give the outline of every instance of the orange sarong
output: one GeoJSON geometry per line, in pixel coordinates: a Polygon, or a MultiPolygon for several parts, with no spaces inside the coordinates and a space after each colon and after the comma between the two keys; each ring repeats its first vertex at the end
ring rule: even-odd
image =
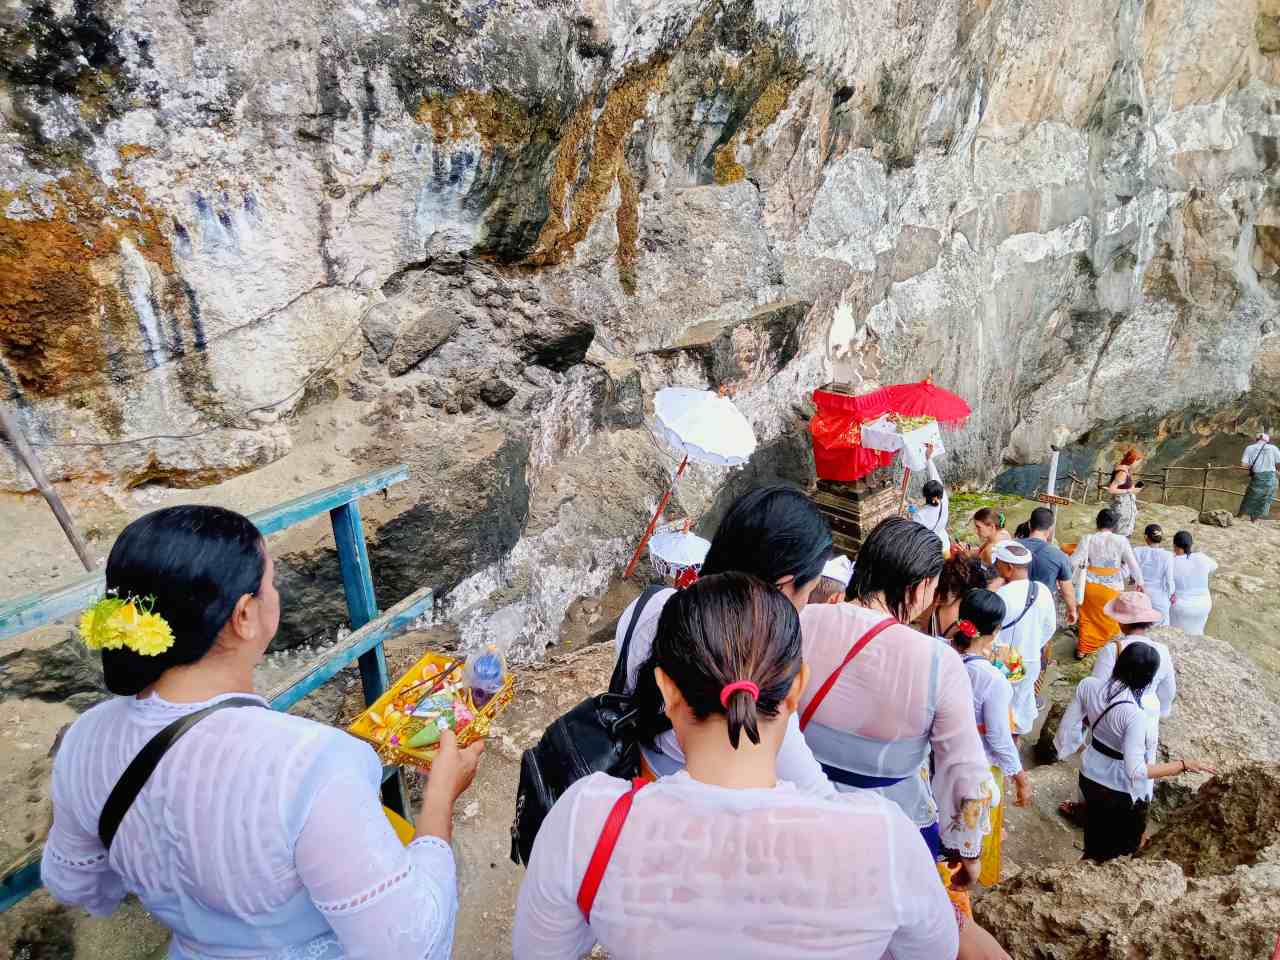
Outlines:
{"type": "MultiPolygon", "coordinates": [[[[1103,612],[1107,603],[1118,595],[1121,591],[1087,580],[1084,601],[1080,606],[1079,615],[1077,654],[1083,656],[1093,653],[1115,637],[1120,632],[1118,624],[1103,612]]],[[[1119,572],[1117,568],[1090,567],[1088,572],[1098,576],[1112,576],[1119,572]]]]}

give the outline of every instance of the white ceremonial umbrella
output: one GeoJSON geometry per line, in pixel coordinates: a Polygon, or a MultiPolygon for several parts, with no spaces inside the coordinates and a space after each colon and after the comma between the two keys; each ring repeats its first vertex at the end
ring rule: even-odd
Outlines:
{"type": "Polygon", "coordinates": [[[684,455],[671,483],[662,498],[624,573],[624,579],[632,574],[672,494],[675,485],[691,460],[721,466],[739,465],[747,462],[756,447],[756,439],[751,425],[730,399],[713,391],[672,387],[659,390],[654,401],[657,424],[666,442],[684,455]]]}
{"type": "Polygon", "coordinates": [[[683,388],[664,388],[656,394],[654,404],[658,425],[667,443],[693,461],[723,466],[740,465],[747,461],[756,448],[756,439],[751,425],[730,399],[712,391],[683,388]]]}
{"type": "Polygon", "coordinates": [[[711,547],[709,541],[691,532],[680,530],[665,529],[655,533],[649,543],[650,558],[657,573],[664,578],[671,578],[688,569],[699,569],[711,547]]]}

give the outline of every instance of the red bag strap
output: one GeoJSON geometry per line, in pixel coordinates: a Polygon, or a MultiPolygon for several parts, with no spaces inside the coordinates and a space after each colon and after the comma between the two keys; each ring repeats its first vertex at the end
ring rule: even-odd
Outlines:
{"type": "Polygon", "coordinates": [[[643,778],[635,778],[632,782],[632,788],[615,802],[603,827],[580,887],[577,902],[585,920],[589,923],[592,907],[623,826],[628,816],[635,796],[649,781],[643,778]]]}
{"type": "Polygon", "coordinates": [[[880,633],[887,628],[898,623],[895,617],[890,616],[869,629],[862,637],[853,644],[848,653],[819,689],[801,715],[799,726],[802,731],[806,728],[816,710],[829,693],[844,668],[880,633]]]}

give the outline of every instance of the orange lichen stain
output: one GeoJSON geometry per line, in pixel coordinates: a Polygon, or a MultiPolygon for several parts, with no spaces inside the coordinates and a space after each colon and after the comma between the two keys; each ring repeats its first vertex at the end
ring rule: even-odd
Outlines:
{"type": "Polygon", "coordinates": [[[713,175],[716,183],[726,185],[743,180],[746,175],[746,168],[737,161],[737,151],[739,144],[751,145],[772,125],[786,105],[798,82],[795,76],[785,73],[770,81],[752,105],[743,123],[729,140],[716,150],[713,156],[713,175]]]}
{"type": "Polygon", "coordinates": [[[36,212],[28,219],[0,215],[0,351],[24,390],[38,396],[48,396],[105,383],[108,342],[116,349],[136,338],[136,314],[112,279],[118,274],[120,241],[126,238],[165,274],[173,272],[172,253],[158,213],[150,207],[138,189],[125,182],[111,188],[82,168],[35,192],[0,191],[0,210],[9,210],[15,202],[36,212]]]}
{"type": "Polygon", "coordinates": [[[438,139],[455,140],[477,135],[485,145],[518,146],[529,141],[534,133],[535,125],[527,109],[517,100],[508,94],[496,91],[465,91],[448,95],[429,95],[422,100],[415,113],[416,121],[431,126],[438,139]]]}
{"type": "Polygon", "coordinates": [[[620,282],[627,295],[634,295],[636,286],[636,273],[639,256],[639,195],[634,179],[624,163],[619,167],[618,180],[620,191],[620,202],[615,215],[615,221],[618,237],[617,257],[620,282]]]}
{"type": "Polygon", "coordinates": [[[561,139],[549,188],[549,214],[527,263],[540,266],[562,262],[586,235],[623,169],[625,141],[635,123],[645,115],[649,97],[665,83],[669,61],[662,59],[629,68],[616,86],[606,94],[603,106],[593,123],[593,103],[585,100],[570,119],[561,139]],[[580,168],[590,140],[585,172],[580,168]]]}
{"type": "Polygon", "coordinates": [[[122,162],[126,164],[134,160],[150,156],[156,153],[154,149],[142,144],[131,143],[122,145],[117,148],[117,153],[122,162]]]}

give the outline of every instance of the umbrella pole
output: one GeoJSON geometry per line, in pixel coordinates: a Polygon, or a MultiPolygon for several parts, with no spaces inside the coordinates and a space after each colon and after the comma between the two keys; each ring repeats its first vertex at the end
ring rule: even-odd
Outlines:
{"type": "Polygon", "coordinates": [[[906,501],[908,490],[909,481],[911,473],[910,469],[904,465],[904,472],[897,514],[900,517],[904,515],[906,501]]]}
{"type": "Polygon", "coordinates": [[[688,456],[686,455],[680,464],[669,486],[660,501],[624,573],[624,579],[629,578],[637,565],[647,543],[655,530],[660,517],[671,497],[676,483],[684,471],[688,463],[688,456]]]}

